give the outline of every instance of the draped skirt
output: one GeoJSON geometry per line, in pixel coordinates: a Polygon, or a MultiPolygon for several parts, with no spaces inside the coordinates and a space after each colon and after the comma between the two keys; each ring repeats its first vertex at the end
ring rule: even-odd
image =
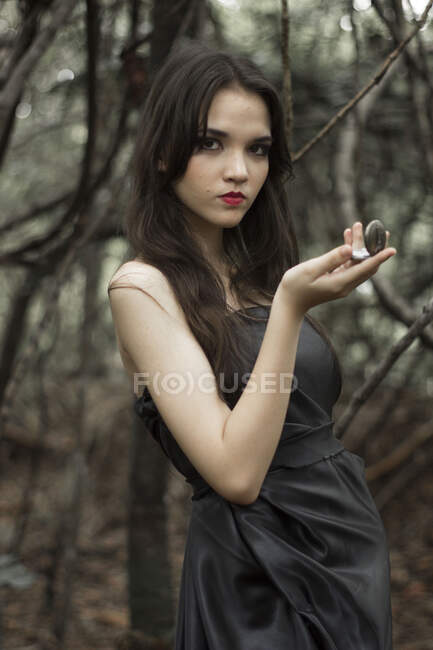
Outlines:
{"type": "Polygon", "coordinates": [[[185,547],[176,624],[175,650],[392,650],[392,627],[389,556],[385,529],[366,482],[363,459],[337,443],[331,451],[318,460],[296,467],[271,465],[256,501],[248,505],[237,505],[216,494],[201,478],[191,482],[195,490],[185,547]]]}

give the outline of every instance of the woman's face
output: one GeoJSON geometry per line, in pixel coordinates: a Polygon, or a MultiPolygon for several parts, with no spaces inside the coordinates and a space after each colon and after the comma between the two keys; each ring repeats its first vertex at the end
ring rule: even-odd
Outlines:
{"type": "Polygon", "coordinates": [[[269,112],[265,102],[259,95],[247,91],[237,86],[232,86],[219,90],[214,97],[208,113],[207,133],[200,134],[201,140],[199,145],[190,157],[187,168],[183,176],[172,184],[175,193],[185,207],[185,216],[202,227],[204,221],[211,225],[223,227],[235,227],[253,203],[265,181],[269,168],[268,154],[271,143],[271,122],[269,112]],[[230,193],[242,193],[243,197],[228,197],[223,195],[230,193]]]}

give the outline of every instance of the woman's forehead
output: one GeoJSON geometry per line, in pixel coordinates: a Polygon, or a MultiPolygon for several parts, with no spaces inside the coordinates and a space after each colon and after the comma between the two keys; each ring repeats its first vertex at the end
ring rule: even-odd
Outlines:
{"type": "Polygon", "coordinates": [[[207,118],[207,127],[230,133],[235,129],[259,131],[256,137],[270,135],[271,123],[270,115],[266,103],[260,95],[236,86],[220,89],[213,98],[210,105],[207,118]]]}

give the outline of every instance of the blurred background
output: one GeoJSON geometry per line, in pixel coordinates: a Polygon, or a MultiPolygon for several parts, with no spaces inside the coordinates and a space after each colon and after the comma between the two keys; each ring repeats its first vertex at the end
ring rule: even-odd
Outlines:
{"type": "Polygon", "coordinates": [[[397,255],[348,297],[311,310],[325,326],[337,350],[343,372],[343,390],[334,411],[336,430],[346,447],[365,458],[368,484],[385,524],[390,547],[395,650],[433,650],[433,403],[433,332],[431,312],[422,309],[431,302],[433,279],[433,13],[427,0],[197,0],[5,0],[0,3],[0,392],[2,404],[0,447],[0,649],[171,648],[191,492],[133,412],[133,392],[118,354],[107,294],[109,279],[129,254],[121,225],[129,188],[128,171],[145,84],[178,39],[197,39],[219,48],[248,55],[269,75],[284,96],[295,177],[290,183],[292,211],[303,260],[341,244],[344,227],[380,218],[388,230],[397,255]],[[352,101],[365,88],[362,100],[352,101]]]}

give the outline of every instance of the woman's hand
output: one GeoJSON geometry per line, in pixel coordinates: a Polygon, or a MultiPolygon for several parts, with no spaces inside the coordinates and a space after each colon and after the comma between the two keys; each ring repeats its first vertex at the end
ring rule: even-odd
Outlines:
{"type": "MultiPolygon", "coordinates": [[[[288,298],[292,307],[303,314],[315,305],[347,296],[351,291],[375,274],[381,264],[397,253],[396,249],[387,247],[375,255],[360,262],[351,259],[352,250],[364,247],[362,223],[356,222],[352,227],[344,230],[344,240],[345,244],[334,249],[325,254],[297,265],[285,272],[280,283],[280,289],[288,298]]],[[[387,231],[386,247],[389,241],[389,231],[387,231]]]]}

